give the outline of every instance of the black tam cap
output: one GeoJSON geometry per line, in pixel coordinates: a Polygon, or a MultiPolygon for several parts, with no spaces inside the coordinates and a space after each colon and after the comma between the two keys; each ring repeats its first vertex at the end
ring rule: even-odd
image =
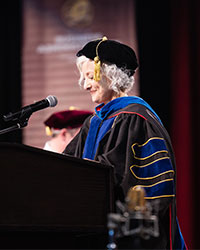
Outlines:
{"type": "Polygon", "coordinates": [[[129,75],[132,76],[135,72],[135,71],[138,66],[136,55],[133,49],[126,45],[119,42],[112,40],[108,40],[105,36],[103,39],[97,40],[92,41],[88,43],[77,53],[77,57],[81,56],[83,55],[92,60],[95,60],[96,56],[101,63],[103,62],[112,64],[116,64],[117,67],[123,69],[129,70],[129,75]]]}

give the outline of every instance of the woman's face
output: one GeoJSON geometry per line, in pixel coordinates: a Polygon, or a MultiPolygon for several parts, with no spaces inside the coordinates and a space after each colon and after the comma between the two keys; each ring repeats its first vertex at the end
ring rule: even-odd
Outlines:
{"type": "Polygon", "coordinates": [[[109,87],[110,83],[108,79],[104,76],[101,76],[102,79],[98,82],[94,80],[94,67],[95,69],[94,61],[91,60],[84,62],[82,66],[82,70],[84,77],[84,84],[83,88],[91,93],[92,101],[98,104],[103,103],[105,104],[114,99],[115,92],[111,89],[109,87]]]}

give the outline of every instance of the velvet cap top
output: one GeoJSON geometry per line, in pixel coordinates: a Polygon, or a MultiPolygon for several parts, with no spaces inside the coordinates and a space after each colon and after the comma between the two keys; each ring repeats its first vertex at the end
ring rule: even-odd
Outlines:
{"type": "Polygon", "coordinates": [[[98,39],[100,40],[96,40],[88,42],[76,55],[78,57],[83,55],[92,60],[97,56],[98,56],[101,63],[116,64],[117,67],[123,69],[121,70],[126,69],[130,71],[130,76],[132,76],[135,72],[135,71],[138,66],[136,55],[133,49],[126,45],[116,41],[112,40],[106,40],[98,39]]]}
{"type": "Polygon", "coordinates": [[[51,129],[51,128],[56,129],[69,128],[71,129],[81,127],[85,119],[89,116],[93,114],[93,113],[87,110],[65,110],[67,111],[62,111],[54,113],[44,122],[45,125],[51,129]]]}

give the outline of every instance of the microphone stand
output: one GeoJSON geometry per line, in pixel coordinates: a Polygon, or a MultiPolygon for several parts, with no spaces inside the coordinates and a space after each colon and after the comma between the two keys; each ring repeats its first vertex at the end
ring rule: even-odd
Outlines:
{"type": "MultiPolygon", "coordinates": [[[[24,112],[23,111],[19,118],[12,119],[16,122],[16,124],[4,129],[0,130],[0,135],[3,134],[19,129],[26,127],[28,125],[28,121],[32,113],[32,112],[31,108],[26,109],[24,112]]],[[[13,120],[11,119],[8,121],[13,120]]]]}
{"type": "Polygon", "coordinates": [[[5,129],[0,130],[0,135],[3,134],[13,131],[17,129],[20,129],[21,127],[19,123],[17,123],[17,124],[12,126],[5,129]]]}
{"type": "Polygon", "coordinates": [[[150,237],[158,237],[159,235],[158,212],[159,214],[159,202],[155,200],[150,203],[145,200],[145,189],[139,186],[135,189],[131,188],[128,192],[127,196],[125,199],[125,203],[121,203],[118,199],[116,202],[116,213],[109,213],[107,217],[108,239],[107,250],[125,249],[143,249],[143,242],[150,239],[150,237]],[[117,243],[116,245],[115,240],[117,243]]]}

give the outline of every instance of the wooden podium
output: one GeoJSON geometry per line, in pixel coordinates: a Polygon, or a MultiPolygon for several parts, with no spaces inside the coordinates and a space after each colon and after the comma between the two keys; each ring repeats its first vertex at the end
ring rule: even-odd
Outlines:
{"type": "Polygon", "coordinates": [[[56,249],[62,248],[67,249],[96,249],[105,247],[107,236],[107,214],[113,211],[113,168],[95,162],[55,153],[32,147],[13,143],[0,143],[0,248],[14,249],[18,248],[31,249],[47,248],[56,249]]]}

